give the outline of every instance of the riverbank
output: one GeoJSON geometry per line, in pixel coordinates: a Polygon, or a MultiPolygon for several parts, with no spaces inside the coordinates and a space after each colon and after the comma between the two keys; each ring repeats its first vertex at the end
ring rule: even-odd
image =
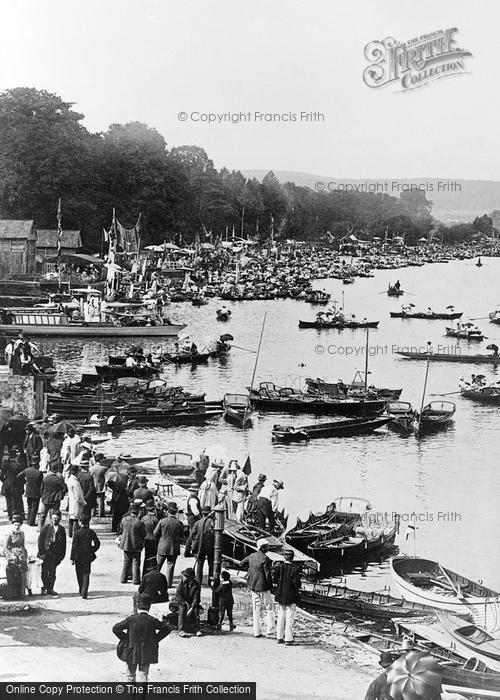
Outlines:
{"type": "MultiPolygon", "coordinates": [[[[288,698],[317,698],[345,700],[359,700],[378,671],[374,657],[348,640],[329,631],[329,625],[308,615],[298,615],[296,646],[278,645],[275,639],[254,639],[252,635],[250,595],[243,579],[235,574],[235,622],[238,628],[232,633],[207,630],[201,638],[194,637],[182,638],[174,631],[161,643],[159,663],[151,667],[150,681],[226,681],[257,682],[257,697],[261,700],[284,700],[288,698]]],[[[111,534],[95,526],[102,544],[92,571],[89,598],[83,601],[77,593],[75,573],[68,556],[58,568],[56,584],[57,597],[27,596],[22,603],[35,609],[31,614],[7,614],[14,602],[0,601],[0,651],[2,662],[0,681],[125,681],[125,665],[116,658],[116,641],[111,627],[132,612],[132,595],[136,587],[119,583],[122,555],[111,534]]],[[[37,530],[24,524],[28,553],[36,553],[37,530]]],[[[176,565],[175,587],[181,571],[194,561],[180,556],[176,565]]],[[[0,523],[0,543],[4,542],[10,527],[2,511],[0,523]]],[[[210,603],[210,590],[204,585],[202,593],[202,604],[207,611],[210,603]]]]}

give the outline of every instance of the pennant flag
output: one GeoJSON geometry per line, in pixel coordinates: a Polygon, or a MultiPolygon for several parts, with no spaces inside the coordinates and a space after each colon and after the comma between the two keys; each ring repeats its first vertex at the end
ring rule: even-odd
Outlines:
{"type": "Polygon", "coordinates": [[[247,476],[251,474],[252,471],[251,466],[250,456],[248,455],[246,459],[245,463],[242,470],[244,474],[248,475],[247,476]]]}
{"type": "Polygon", "coordinates": [[[60,256],[62,233],[63,233],[61,219],[62,221],[61,206],[61,198],[58,199],[57,218],[57,255],[60,256]]]}

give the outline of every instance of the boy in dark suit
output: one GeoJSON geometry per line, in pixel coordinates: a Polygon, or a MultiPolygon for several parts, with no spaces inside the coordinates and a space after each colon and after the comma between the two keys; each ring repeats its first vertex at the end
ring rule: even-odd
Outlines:
{"type": "Polygon", "coordinates": [[[216,629],[221,630],[226,611],[228,618],[230,631],[234,630],[235,626],[233,622],[233,612],[234,600],[232,591],[233,587],[229,571],[221,571],[221,580],[218,586],[214,586],[214,592],[219,596],[219,620],[216,629]]]}
{"type": "Polygon", "coordinates": [[[152,599],[146,594],[140,594],[137,603],[138,612],[113,626],[113,633],[121,640],[126,640],[126,652],[127,674],[129,682],[136,682],[136,673],[138,682],[147,682],[150,665],[158,663],[159,642],[169,634],[171,629],[168,623],[161,622],[148,614],[152,599]]]}

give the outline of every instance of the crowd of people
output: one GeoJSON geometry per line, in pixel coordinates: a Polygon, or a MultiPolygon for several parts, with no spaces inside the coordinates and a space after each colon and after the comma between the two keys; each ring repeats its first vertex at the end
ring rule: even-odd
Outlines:
{"type": "MultiPolygon", "coordinates": [[[[169,619],[175,614],[179,636],[201,635],[201,592],[207,565],[207,586],[217,595],[219,603],[218,630],[227,620],[230,631],[234,630],[232,581],[229,572],[223,571],[219,579],[214,580],[214,507],[223,505],[227,516],[236,520],[253,519],[270,533],[277,525],[279,492],[284,484],[261,473],[250,490],[247,472],[235,461],[213,460],[203,452],[196,464],[185,504],[185,522],[181,522],[179,507],[175,501],[160,502],[148,485],[148,479],[121,456],[112,462],[97,451],[90,438],[80,434],[69,424],[48,422],[26,423],[22,443],[11,449],[3,460],[0,476],[8,517],[12,525],[2,551],[6,559],[7,597],[31,596],[39,586],[41,595],[58,596],[55,587],[58,566],[68,557],[75,569],[77,592],[83,600],[89,597],[91,569],[101,545],[98,533],[90,526],[94,519],[100,525],[104,516],[111,516],[111,526],[123,555],[120,583],[138,586],[133,596],[135,615],[141,614],[153,606],[169,602],[169,608],[161,618],[169,619]],[[194,565],[183,570],[176,586],[174,582],[176,563],[183,547],[185,557],[194,557],[194,565]],[[25,521],[28,527],[37,529],[37,549],[28,555],[23,528],[25,521]],[[169,594],[175,591],[174,599],[169,601],[169,594]]],[[[241,567],[248,570],[247,583],[251,590],[255,637],[262,637],[261,614],[266,615],[266,634],[273,634],[275,601],[279,609],[277,629],[278,641],[292,644],[294,611],[300,580],[297,569],[292,566],[293,551],[289,550],[287,561],[273,567],[266,554],[267,539],[257,541],[258,551],[243,560],[241,567]]],[[[154,663],[154,654],[123,657],[129,668],[129,678],[144,677],[146,664],[154,663]]],[[[133,617],[113,629],[119,638],[126,629],[131,646],[133,617]]],[[[156,623],[144,632],[162,637],[165,628],[156,623]]]]}

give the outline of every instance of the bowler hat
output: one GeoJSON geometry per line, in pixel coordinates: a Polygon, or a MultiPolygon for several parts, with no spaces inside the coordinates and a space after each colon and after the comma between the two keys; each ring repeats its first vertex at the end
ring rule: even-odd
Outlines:
{"type": "Polygon", "coordinates": [[[178,512],[178,507],[176,503],[173,502],[168,504],[167,509],[169,513],[174,514],[178,512]]]}
{"type": "Polygon", "coordinates": [[[145,610],[150,608],[152,601],[152,599],[150,595],[146,593],[142,593],[138,595],[137,600],[137,608],[145,610]]]}
{"type": "Polygon", "coordinates": [[[130,512],[134,514],[138,514],[140,510],[140,508],[138,504],[133,503],[130,508],[130,512]]]}
{"type": "Polygon", "coordinates": [[[258,479],[258,481],[265,481],[267,478],[267,476],[263,474],[259,474],[258,479]]]}
{"type": "Polygon", "coordinates": [[[193,568],[191,567],[189,567],[187,568],[180,573],[183,575],[189,577],[193,577],[195,576],[195,572],[193,568]]]}
{"type": "Polygon", "coordinates": [[[202,513],[203,513],[207,514],[211,512],[211,507],[207,505],[206,505],[202,507],[202,513]]]}

